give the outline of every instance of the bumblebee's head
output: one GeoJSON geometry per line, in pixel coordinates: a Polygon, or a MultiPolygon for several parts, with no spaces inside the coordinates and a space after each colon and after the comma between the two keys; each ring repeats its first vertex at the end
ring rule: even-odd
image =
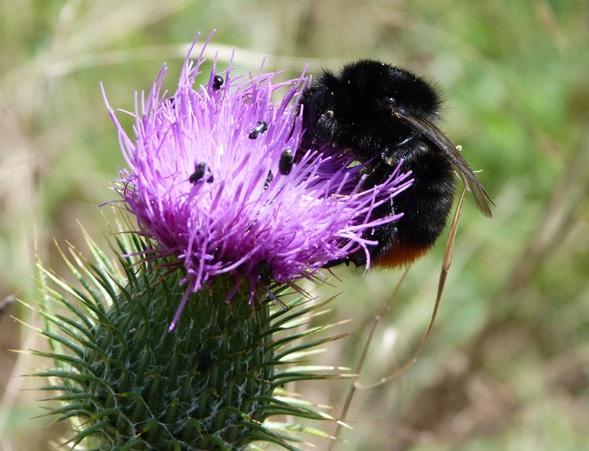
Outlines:
{"type": "Polygon", "coordinates": [[[357,106],[362,104],[368,113],[389,112],[391,107],[396,105],[416,113],[431,117],[437,114],[440,104],[440,99],[434,88],[421,78],[410,72],[387,64],[372,60],[363,60],[344,67],[341,72],[337,89],[339,99],[347,99],[350,105],[357,106]]]}

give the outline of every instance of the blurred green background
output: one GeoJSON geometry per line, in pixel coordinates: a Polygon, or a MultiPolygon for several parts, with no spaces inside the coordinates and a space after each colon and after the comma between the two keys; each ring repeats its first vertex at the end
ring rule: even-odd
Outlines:
{"type": "MultiPolygon", "coordinates": [[[[498,204],[492,221],[481,216],[467,196],[447,288],[433,333],[415,364],[400,377],[376,389],[357,391],[345,420],[355,429],[344,432],[335,450],[589,450],[589,222],[587,196],[589,188],[589,6],[586,1],[443,0],[439,1],[369,0],[274,1],[104,0],[0,0],[0,301],[6,304],[0,319],[0,450],[46,450],[63,429],[31,418],[44,412],[34,400],[42,395],[27,389],[39,384],[20,376],[43,364],[27,354],[8,351],[44,347],[36,333],[9,317],[14,314],[36,328],[40,320],[10,299],[35,299],[35,250],[55,272],[64,273],[52,239],[82,244],[78,220],[97,238],[108,233],[98,204],[116,197],[108,187],[122,164],[115,133],[105,112],[97,83],[103,81],[113,105],[132,109],[132,90],[148,88],[161,64],[167,61],[172,69],[166,85],[172,89],[186,45],[198,31],[218,30],[214,42],[224,59],[228,49],[236,48],[239,71],[258,68],[262,56],[268,56],[267,68],[285,68],[290,76],[298,73],[306,62],[313,73],[363,57],[376,58],[409,68],[437,82],[447,98],[443,126],[458,144],[474,168],[484,170],[480,177],[498,204]]],[[[399,294],[377,328],[362,373],[362,382],[373,382],[403,364],[414,351],[431,314],[444,244],[441,238],[434,251],[412,267],[399,294]]],[[[338,329],[351,334],[328,349],[318,360],[354,368],[376,312],[386,303],[401,273],[376,269],[366,275],[345,267],[337,270],[339,280],[319,296],[340,292],[331,319],[352,319],[338,329]]],[[[337,417],[350,381],[339,381],[299,387],[309,399],[332,406],[337,417]]],[[[328,441],[317,441],[317,449],[328,449],[328,441]]],[[[333,423],[322,425],[333,434],[333,423]]]]}

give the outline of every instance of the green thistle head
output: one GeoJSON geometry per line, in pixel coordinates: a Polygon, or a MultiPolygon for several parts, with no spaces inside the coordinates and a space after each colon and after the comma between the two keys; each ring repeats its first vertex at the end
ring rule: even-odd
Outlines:
{"type": "Polygon", "coordinates": [[[284,416],[322,420],[331,418],[311,404],[288,396],[284,385],[292,381],[336,377],[339,372],[327,367],[304,368],[305,357],[313,348],[335,338],[311,338],[326,327],[308,327],[309,317],[322,307],[304,298],[286,298],[281,290],[275,294],[284,299],[283,305],[260,298],[252,306],[242,299],[247,293],[238,293],[232,303],[218,302],[226,295],[228,287],[222,279],[193,295],[175,331],[169,333],[167,327],[184,292],[179,282],[184,271],[169,268],[160,260],[132,256],[143,255],[150,249],[145,240],[129,234],[128,240],[118,239],[118,262],[113,262],[87,237],[95,262],[87,262],[71,247],[67,263],[82,286],[75,288],[41,267],[40,273],[45,303],[40,309],[46,324],[43,334],[48,338],[52,351],[36,353],[53,360],[55,368],[35,374],[53,381],[42,390],[56,391],[50,413],[59,420],[74,419],[75,432],[69,442],[74,446],[81,442],[89,449],[168,450],[239,449],[270,441],[287,449],[295,449],[297,438],[288,431],[301,431],[326,436],[317,430],[294,423],[267,420],[272,417],[284,416]],[[65,307],[69,315],[58,313],[57,305],[65,307]]]}

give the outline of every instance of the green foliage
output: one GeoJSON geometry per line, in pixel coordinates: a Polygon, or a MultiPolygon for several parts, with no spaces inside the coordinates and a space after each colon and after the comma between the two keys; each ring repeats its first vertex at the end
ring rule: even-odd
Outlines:
{"type": "MultiPolygon", "coordinates": [[[[184,292],[181,282],[183,270],[148,253],[148,243],[132,233],[126,240],[118,239],[119,266],[114,266],[87,235],[94,262],[85,261],[72,247],[69,251],[75,263],[67,263],[84,290],[69,285],[41,267],[41,277],[45,303],[41,310],[46,326],[43,332],[51,344],[52,352],[35,352],[40,356],[54,360],[54,368],[34,374],[55,381],[42,389],[58,393],[46,399],[52,403],[50,414],[59,420],[76,419],[75,433],[69,442],[75,446],[82,442],[91,449],[159,450],[240,449],[253,442],[272,442],[288,449],[296,449],[292,443],[298,440],[289,431],[306,431],[305,426],[276,422],[263,424],[268,418],[281,415],[318,420],[330,418],[310,404],[288,398],[280,387],[293,381],[331,377],[323,368],[292,367],[293,362],[303,362],[308,350],[332,338],[318,338],[308,344],[299,341],[325,328],[300,328],[306,318],[320,307],[297,297],[276,307],[270,300],[261,297],[251,306],[247,301],[249,293],[240,291],[230,303],[225,300],[236,282],[223,280],[192,295],[176,329],[168,333],[168,327],[184,292]],[[57,313],[56,303],[66,308],[70,315],[57,313]],[[46,282],[48,278],[61,289],[53,291],[46,282]]],[[[284,298],[285,289],[275,288],[276,294],[284,298]]]]}

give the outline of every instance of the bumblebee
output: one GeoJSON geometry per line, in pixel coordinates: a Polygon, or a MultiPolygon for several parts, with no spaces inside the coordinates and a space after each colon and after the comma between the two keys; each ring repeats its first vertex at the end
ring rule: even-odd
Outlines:
{"type": "MultiPolygon", "coordinates": [[[[378,265],[393,267],[408,264],[426,253],[433,245],[444,229],[454,197],[456,173],[472,193],[479,209],[486,216],[492,216],[493,201],[456,146],[438,127],[441,99],[438,91],[422,78],[409,71],[379,61],[362,60],[345,66],[338,74],[326,71],[310,86],[304,90],[300,102],[304,132],[300,149],[337,149],[352,153],[354,159],[365,165],[367,175],[364,187],[369,188],[385,181],[401,161],[404,170],[411,170],[414,181],[411,187],[375,209],[371,219],[381,218],[403,212],[402,217],[396,222],[376,227],[366,232],[365,238],[379,242],[369,249],[371,261],[378,265]]],[[[359,266],[367,264],[364,250],[359,250],[345,259],[359,266]]],[[[334,260],[325,266],[334,266],[344,261],[334,260]]]]}

